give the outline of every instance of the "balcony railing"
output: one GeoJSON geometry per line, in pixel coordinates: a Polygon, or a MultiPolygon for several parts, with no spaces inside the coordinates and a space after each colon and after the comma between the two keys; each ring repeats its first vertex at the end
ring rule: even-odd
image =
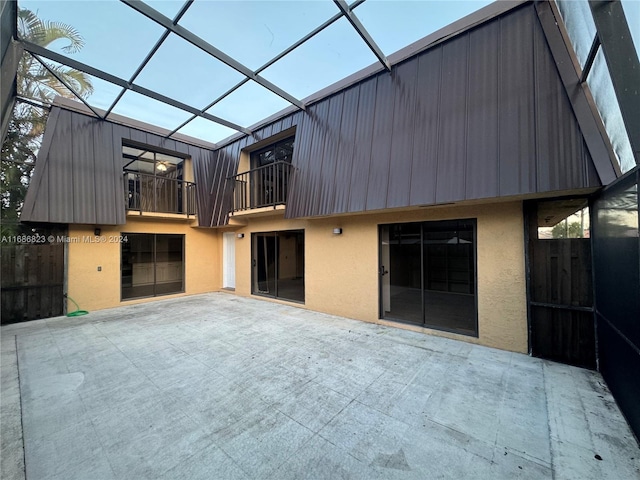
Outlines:
{"type": "Polygon", "coordinates": [[[133,210],[143,212],[165,213],[191,215],[196,215],[196,198],[195,183],[148,174],[133,172],[124,172],[125,204],[128,210],[133,210]]]}
{"type": "Polygon", "coordinates": [[[233,201],[233,212],[270,206],[285,205],[288,197],[288,187],[293,166],[287,162],[275,162],[232,176],[227,179],[232,182],[234,190],[233,201]]]}

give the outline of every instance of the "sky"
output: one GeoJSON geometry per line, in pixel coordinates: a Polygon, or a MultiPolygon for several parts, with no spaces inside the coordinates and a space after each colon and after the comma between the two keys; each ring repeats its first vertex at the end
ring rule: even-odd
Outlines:
{"type": "MultiPolygon", "coordinates": [[[[252,70],[257,69],[339,11],[332,0],[249,1],[196,0],[178,23],[252,70]]],[[[86,44],[80,52],[71,56],[75,59],[128,81],[165,29],[118,0],[19,0],[19,6],[36,12],[41,19],[61,22],[74,26],[84,38],[86,44]]],[[[298,99],[302,99],[343,78],[376,62],[376,58],[344,17],[259,74],[298,99]]],[[[245,77],[176,35],[171,34],[136,79],[135,83],[202,110],[245,77]]],[[[355,9],[355,13],[386,56],[487,5],[490,1],[368,0],[355,9]]],[[[253,81],[248,82],[206,112],[247,127],[289,106],[288,102],[253,81]]],[[[172,130],[190,118],[190,114],[128,90],[112,112],[172,130]]],[[[198,117],[178,132],[213,142],[220,141],[236,131],[198,117]]],[[[120,88],[92,77],[95,92],[88,101],[93,106],[107,110],[120,92],[120,88]]],[[[147,0],[148,5],[172,19],[184,2],[171,0],[147,0]]],[[[640,26],[640,1],[624,1],[630,21],[640,26]]],[[[48,47],[61,54],[63,43],[48,47]]]]}

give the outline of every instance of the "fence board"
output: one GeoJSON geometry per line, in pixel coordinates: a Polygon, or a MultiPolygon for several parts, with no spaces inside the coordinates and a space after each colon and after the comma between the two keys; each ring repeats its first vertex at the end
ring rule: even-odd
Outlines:
{"type": "Polygon", "coordinates": [[[1,323],[4,324],[63,315],[64,244],[56,244],[22,245],[2,245],[0,253],[2,273],[0,285],[1,323]]]}

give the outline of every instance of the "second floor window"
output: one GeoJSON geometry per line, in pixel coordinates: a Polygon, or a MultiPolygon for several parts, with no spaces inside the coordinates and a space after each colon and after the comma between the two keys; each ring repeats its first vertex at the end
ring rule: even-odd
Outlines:
{"type": "Polygon", "coordinates": [[[195,203],[191,198],[194,193],[193,184],[184,180],[184,158],[139,147],[123,145],[123,157],[126,201],[127,209],[151,212],[178,213],[194,213],[195,203]]]}
{"type": "Polygon", "coordinates": [[[294,136],[280,141],[265,148],[252,152],[251,157],[251,168],[253,169],[278,162],[292,163],[293,150],[294,146],[294,136]]]}
{"type": "Polygon", "coordinates": [[[286,202],[290,172],[290,166],[292,162],[294,143],[294,137],[290,137],[251,153],[251,168],[254,173],[250,181],[251,185],[251,208],[287,203],[286,202]]]}

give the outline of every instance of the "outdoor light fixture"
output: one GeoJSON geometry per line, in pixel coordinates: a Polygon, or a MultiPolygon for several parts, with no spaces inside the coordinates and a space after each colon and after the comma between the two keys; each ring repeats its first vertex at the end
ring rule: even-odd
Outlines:
{"type": "Polygon", "coordinates": [[[241,239],[244,238],[244,233],[238,233],[237,236],[237,238],[241,239]]]}
{"type": "Polygon", "coordinates": [[[334,228],[333,230],[333,234],[336,235],[341,235],[342,233],[342,228],[337,227],[339,228],[334,228]]]}
{"type": "Polygon", "coordinates": [[[95,228],[94,232],[95,236],[100,236],[101,234],[101,229],[99,228],[95,228]]]}
{"type": "Polygon", "coordinates": [[[156,167],[156,169],[160,172],[165,172],[167,170],[167,166],[163,163],[158,163],[156,167]]]}

